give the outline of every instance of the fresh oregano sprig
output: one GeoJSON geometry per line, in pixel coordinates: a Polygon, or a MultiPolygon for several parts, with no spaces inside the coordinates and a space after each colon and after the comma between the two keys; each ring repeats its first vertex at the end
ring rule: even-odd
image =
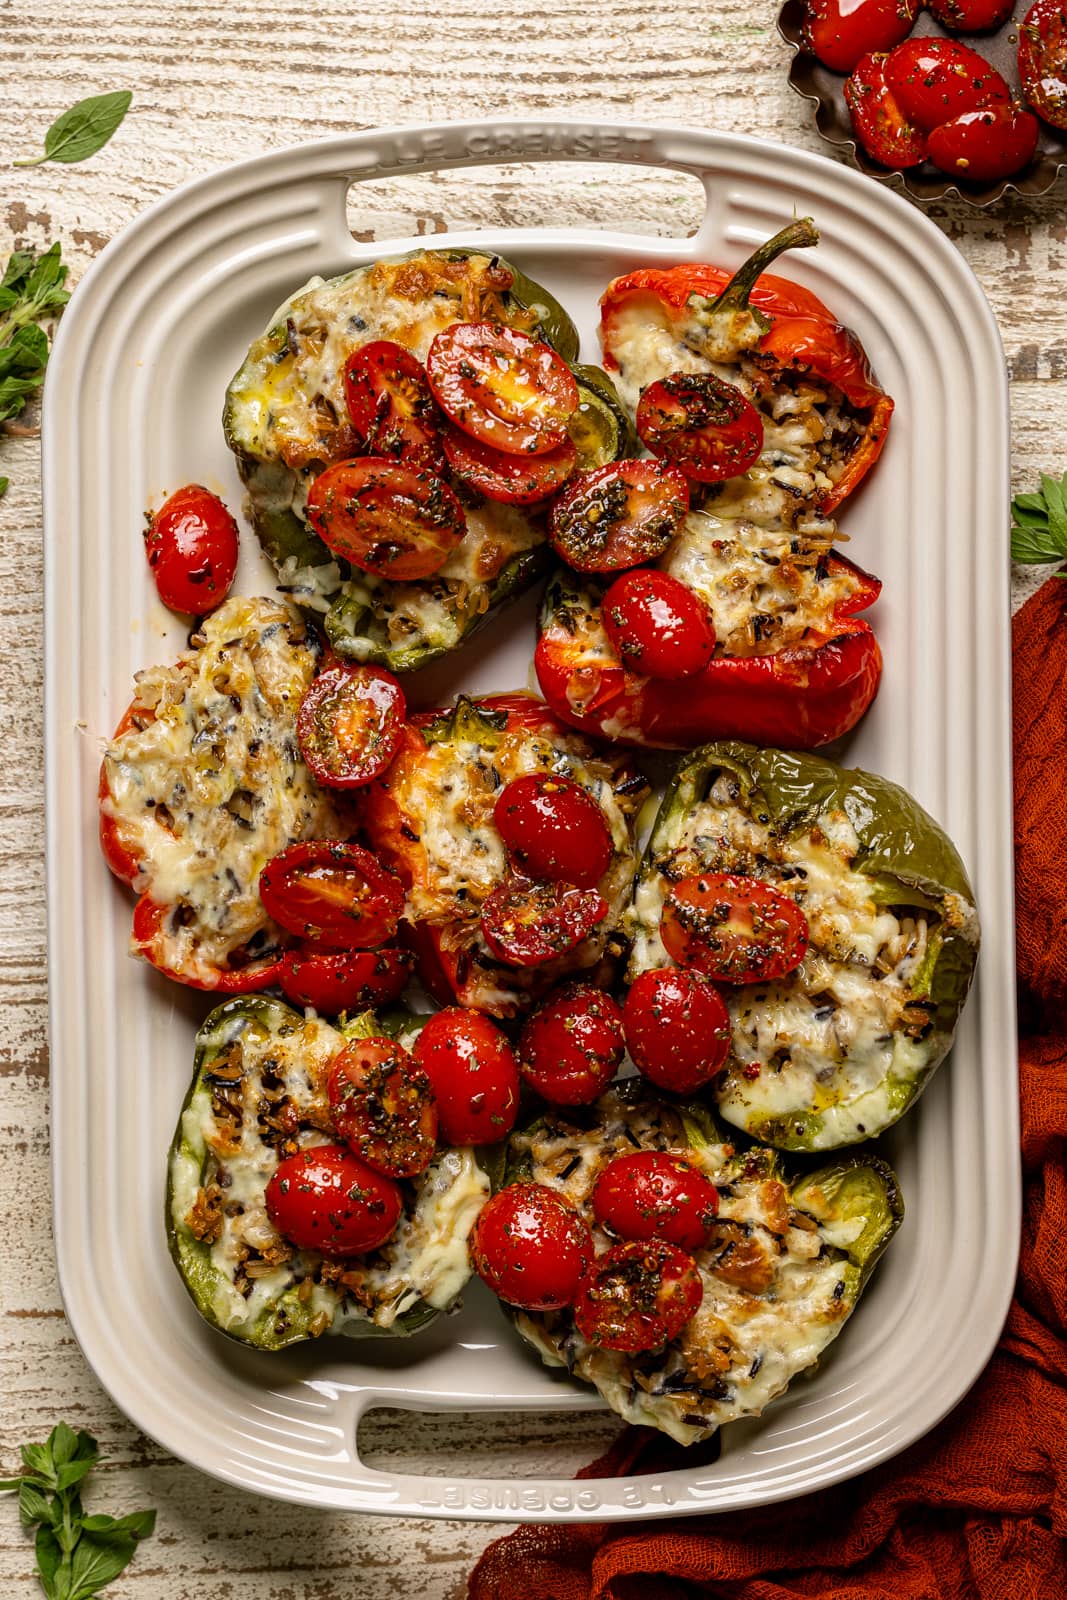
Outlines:
{"type": "Polygon", "coordinates": [[[36,156],[16,160],[11,164],[17,167],[31,167],[51,161],[70,164],[82,161],[97,153],[110,139],[124,119],[132,101],[132,92],[123,90],[85,98],[61,114],[51,125],[45,135],[43,152],[36,156]]]}
{"type": "Polygon", "coordinates": [[[0,1481],[0,1490],[17,1492],[21,1523],[25,1530],[35,1529],[35,1551],[40,1587],[47,1600],[90,1600],[128,1566],[140,1540],[153,1533],[156,1512],[149,1510],[117,1518],[101,1514],[86,1515],[82,1505],[80,1486],[99,1458],[98,1444],[86,1431],[75,1431],[62,1421],[54,1428],[45,1444],[27,1444],[20,1450],[26,1472],[12,1479],[0,1481]]]}
{"type": "MultiPolygon", "coordinates": [[[[9,258],[0,283],[0,423],[18,416],[26,405],[28,397],[43,384],[49,353],[49,338],[40,323],[57,315],[70,298],[64,286],[68,269],[61,259],[61,247],[57,242],[40,255],[30,250],[14,251],[9,258]]],[[[9,481],[4,477],[0,481],[0,496],[6,489],[9,481]]]]}
{"type": "Polygon", "coordinates": [[[1041,490],[1036,493],[1020,495],[1012,501],[1011,555],[1013,559],[1022,563],[1047,563],[1067,561],[1067,470],[1060,481],[1042,473],[1041,490]]]}

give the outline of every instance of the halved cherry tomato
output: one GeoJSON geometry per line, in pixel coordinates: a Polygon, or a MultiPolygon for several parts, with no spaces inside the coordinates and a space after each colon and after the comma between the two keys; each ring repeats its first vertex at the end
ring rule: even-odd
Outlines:
{"type": "Polygon", "coordinates": [[[412,958],[409,952],[392,947],[376,950],[321,950],[300,947],[286,951],[281,961],[275,980],[288,1000],[299,1006],[310,1006],[320,1013],[335,1016],[343,1011],[352,1012],[389,1004],[403,992],[411,974],[412,958]]]}
{"type": "Polygon", "coordinates": [[[871,158],[889,168],[904,169],[920,164],[926,157],[926,135],[910,122],[887,85],[885,74],[886,55],[872,53],[862,58],[844,85],[843,91],[856,138],[871,158]]]}
{"type": "Polygon", "coordinates": [[[372,456],[334,463],[312,481],[307,498],[307,518],[331,551],[360,569],[393,580],[405,581],[426,578],[438,570],[465,535],[466,521],[462,506],[449,486],[434,473],[372,456]]]}
{"type": "Polygon", "coordinates": [[[570,479],[577,467],[577,450],[569,438],[549,451],[535,455],[508,454],[471,437],[452,424],[445,423],[441,437],[448,465],[456,476],[490,500],[510,504],[535,504],[557,491],[570,479]]]}
{"type": "Polygon", "coordinates": [[[721,994],[706,978],[688,968],[667,968],[640,974],[628,991],[622,1012],[628,1053],[642,1074],[659,1088],[676,1093],[690,1093],[706,1085],[720,1069],[729,1053],[731,1038],[730,1016],[721,994]]]}
{"type": "Polygon", "coordinates": [[[769,981],[784,976],[801,964],[808,946],[808,919],[793,899],[759,879],[736,874],[707,873],[681,880],[672,887],[663,906],[660,931],[664,946],[673,959],[712,978],[734,984],[769,981]]]}
{"type": "MultiPolygon", "coordinates": [[[[998,28],[1011,16],[1014,9],[1014,0],[926,0],[928,10],[943,27],[953,32],[974,33],[989,32],[998,28]]],[[[1060,0],[1056,0],[1058,8],[1062,10],[1060,0]]],[[[877,48],[889,48],[884,45],[877,48]]]]}
{"type": "Polygon", "coordinates": [[[702,671],[714,654],[715,634],[708,609],[694,592],[676,578],[655,569],[640,569],[627,572],[611,583],[600,606],[603,623],[612,645],[624,665],[641,675],[658,679],[679,679],[702,671]]]}
{"type": "Polygon", "coordinates": [[[554,449],[565,442],[567,422],[580,401],[576,382],[565,362],[549,345],[515,329],[492,323],[456,323],[436,335],[427,354],[427,371],[430,387],[439,405],[459,428],[487,445],[508,453],[533,456],[554,449]]]}
{"type": "Polygon", "coordinates": [[[519,1064],[523,1079],[545,1099],[556,1104],[571,1105],[586,1104],[596,1100],[614,1076],[625,1054],[622,1012],[612,997],[589,984],[571,984],[558,991],[527,1021],[519,1042],[519,1064]]]}
{"type": "Polygon", "coordinates": [[[710,1179],[676,1155],[658,1151],[640,1151],[614,1158],[597,1176],[591,1197],[594,1214],[599,1225],[623,1240],[642,1241],[658,1237],[690,1252],[706,1245],[718,1211],[718,1191],[710,1179]]]}
{"type": "Polygon", "coordinates": [[[266,989],[276,983],[281,961],[281,951],[276,948],[267,950],[243,949],[230,952],[230,965],[224,968],[204,959],[182,920],[183,908],[179,905],[159,905],[146,894],[139,898],[134,910],[131,943],[134,950],[164,975],[188,987],[213,993],[244,994],[266,989]]]}
{"type": "Polygon", "coordinates": [[[477,1218],[469,1240],[469,1253],[473,1268],[499,1298],[512,1305],[531,1310],[553,1310],[572,1304],[580,1279],[593,1258],[593,1243],[587,1224],[558,1192],[537,1183],[515,1183],[504,1188],[489,1200],[477,1218]]]}
{"type": "Polygon", "coordinates": [[[236,572],[239,553],[239,536],[236,521],[221,500],[203,485],[190,484],[173,493],[150,518],[144,534],[146,554],[161,601],[169,608],[185,614],[202,615],[216,609],[228,594],[236,572]]]}
{"type": "Polygon", "coordinates": [[[908,39],[889,53],[884,68],[886,86],[905,118],[916,127],[928,133],[943,123],[968,111],[1010,101],[1011,94],[1007,83],[1000,73],[977,52],[956,40],[933,37],[908,39]]]}
{"type": "Polygon", "coordinates": [[[553,505],[550,520],[550,542],[560,557],[579,572],[601,572],[621,570],[653,560],[666,551],[690,505],[686,477],[675,467],[651,460],[630,460],[614,463],[579,474],[553,505]]]}
{"type": "Polygon", "coordinates": [[[678,467],[688,478],[700,482],[717,482],[741,475],[758,459],[763,448],[764,430],[761,415],[737,387],[711,374],[673,373],[643,389],[636,413],[636,429],[645,446],[656,456],[678,467]]]}
{"type": "Polygon", "coordinates": [[[487,897],[481,908],[481,932],[491,953],[497,960],[522,967],[541,965],[566,954],[580,944],[607,915],[608,905],[596,890],[584,890],[566,882],[534,882],[512,875],[487,897]]]}
{"type": "Polygon", "coordinates": [[[390,340],[375,340],[354,350],[347,360],[344,371],[345,400],[353,426],[362,437],[369,453],[376,456],[401,458],[406,465],[438,470],[442,453],[437,431],[442,418],[430,390],[425,369],[410,350],[390,340]]]}
{"type": "Polygon", "coordinates": [[[336,1132],[372,1169],[393,1178],[409,1178],[425,1170],[433,1156],[438,1128],[437,1108],[429,1080],[402,1046],[385,1036],[354,1039],[332,1060],[327,1087],[336,1132]]]}
{"type": "Polygon", "coordinates": [[[268,1216],[277,1230],[300,1249],[315,1250],[333,1258],[365,1253],[380,1247],[394,1232],[404,1206],[398,1184],[371,1169],[344,1146],[320,1144],[282,1160],[266,1185],[265,1200],[268,1216]]]}
{"type": "Polygon", "coordinates": [[[260,875],[259,896],[269,915],[289,932],[317,944],[340,949],[371,949],[393,938],[404,903],[404,888],[399,878],[362,847],[329,839],[294,843],[272,858],[260,875]]]}
{"type": "Polygon", "coordinates": [[[525,775],[506,784],[494,805],[494,822],[514,862],[527,877],[572,883],[582,889],[594,888],[609,868],[613,851],[612,837],[602,810],[588,790],[570,778],[549,773],[525,775]]]}
{"type": "Polygon", "coordinates": [[[485,1016],[453,1005],[433,1015],[420,1031],[413,1052],[415,1062],[429,1079],[436,1099],[441,1140],[452,1147],[495,1143],[509,1135],[518,1113],[520,1077],[516,1057],[505,1035],[485,1016]]]}
{"type": "Polygon", "coordinates": [[[406,701],[398,681],[386,670],[373,666],[337,666],[318,674],[303,696],[297,719],[297,738],[305,764],[319,783],[335,788],[355,788],[367,784],[387,769],[403,742],[406,701]]]}
{"type": "Polygon", "coordinates": [[[699,1308],[703,1295],[703,1283],[693,1258],[669,1242],[654,1239],[646,1242],[628,1242],[615,1246],[599,1256],[580,1284],[574,1306],[574,1322],[585,1341],[600,1348],[635,1353],[660,1348],[676,1337],[699,1308]]]}
{"type": "Polygon", "coordinates": [[[933,129],[928,138],[928,157],[941,171],[972,181],[995,181],[1019,172],[1030,163],[1036,151],[1040,129],[1035,117],[1016,104],[999,105],[966,112],[933,129]]]}
{"type": "MultiPolygon", "coordinates": [[[[804,43],[822,63],[834,71],[849,74],[867,52],[887,51],[906,38],[920,10],[920,0],[806,0],[806,14],[803,32],[804,43]]],[[[1014,0],[1007,0],[1009,9],[1014,0]]]]}
{"type": "Polygon", "coordinates": [[[1018,66],[1024,95],[1033,110],[1048,123],[1059,129],[1067,129],[1067,14],[1062,0],[1035,0],[1019,27],[1018,66]]]}

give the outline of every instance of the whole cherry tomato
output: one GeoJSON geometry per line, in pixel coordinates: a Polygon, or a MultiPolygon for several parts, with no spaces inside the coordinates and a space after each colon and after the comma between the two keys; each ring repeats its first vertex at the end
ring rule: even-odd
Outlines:
{"type": "Polygon", "coordinates": [[[527,877],[569,882],[583,889],[593,888],[607,872],[613,853],[612,837],[602,810],[588,790],[570,778],[549,773],[527,774],[506,784],[494,805],[494,822],[513,860],[527,877]]]}
{"type": "Polygon", "coordinates": [[[695,593],[671,575],[652,569],[639,569],[622,574],[609,587],[602,600],[601,615],[609,640],[625,666],[642,676],[660,679],[679,679],[703,670],[714,654],[715,634],[708,610],[695,593]]]}
{"type": "Polygon", "coordinates": [[[207,488],[193,483],[178,490],[150,517],[144,536],[146,553],[160,599],[169,609],[198,616],[212,611],[225,600],[236,573],[239,551],[238,525],[222,501],[207,488]]]}
{"type": "Polygon", "coordinates": [[[642,973],[629,988],[622,1011],[628,1052],[641,1073],[659,1088],[675,1093],[688,1094],[706,1085],[720,1069],[729,1054],[731,1039],[730,1016],[721,994],[706,978],[688,968],[668,968],[642,973]]]}
{"type": "Polygon", "coordinates": [[[887,51],[907,37],[920,9],[920,0],[806,0],[806,14],[803,32],[804,43],[823,64],[837,72],[850,73],[867,52],[887,51]]]}
{"type": "Polygon", "coordinates": [[[331,840],[314,840],[292,844],[271,859],[260,875],[259,895],[266,912],[287,931],[315,943],[342,949],[372,949],[394,937],[404,902],[404,889],[399,878],[363,847],[331,840]]]}
{"type": "Polygon", "coordinates": [[[662,911],[660,934],[665,947],[674,960],[721,981],[736,984],[768,981],[784,976],[801,964],[808,946],[808,919],[793,899],[761,880],[740,875],[708,873],[684,879],[671,888],[662,911]]]}
{"type": "Polygon", "coordinates": [[[520,1079],[517,1059],[506,1037],[485,1015],[461,1007],[449,1007],[434,1014],[419,1033],[413,1052],[416,1064],[429,1079],[437,1104],[441,1140],[451,1146],[497,1143],[511,1132],[518,1112],[520,1079]]]}
{"type": "Polygon", "coordinates": [[[703,1283],[693,1258],[669,1242],[654,1240],[619,1244],[598,1257],[580,1283],[574,1306],[574,1321],[584,1340],[600,1348],[635,1353],[661,1348],[678,1335],[700,1306],[703,1295],[703,1283]]]}
{"type": "Polygon", "coordinates": [[[577,450],[569,438],[549,451],[533,456],[509,454],[478,441],[450,423],[445,423],[441,436],[447,462],[455,476],[489,500],[509,504],[536,504],[559,490],[575,472],[577,465],[577,450]]]}
{"type": "Polygon", "coordinates": [[[595,1218],[602,1227],[623,1240],[640,1241],[658,1238],[690,1251],[706,1246],[718,1212],[718,1191],[710,1179],[677,1156],[666,1152],[640,1151],[614,1158],[598,1175],[591,1196],[595,1218]]]}
{"type": "Polygon", "coordinates": [[[334,1016],[343,1011],[355,1012],[388,1004],[399,997],[408,982],[413,961],[410,953],[392,947],[378,950],[338,950],[297,947],[286,952],[282,958],[275,980],[288,1000],[299,1006],[312,1007],[321,1014],[334,1016]]]}
{"type": "Polygon", "coordinates": [[[330,787],[351,788],[364,786],[385,771],[403,743],[406,701],[398,681],[386,670],[375,666],[339,665],[318,674],[303,696],[297,719],[297,739],[305,763],[317,782],[330,787]]]}
{"type": "Polygon", "coordinates": [[[515,329],[492,323],[456,323],[434,337],[427,356],[427,375],[437,403],[463,432],[500,451],[526,456],[551,451],[565,442],[567,423],[580,401],[576,381],[563,359],[547,344],[515,329]]]}
{"type": "Polygon", "coordinates": [[[654,455],[678,467],[690,479],[700,482],[718,482],[743,474],[758,460],[763,447],[764,430],[761,416],[745,395],[735,386],[711,374],[673,373],[643,389],[636,414],[636,428],[641,440],[654,455]]]}
{"type": "Polygon", "coordinates": [[[610,996],[591,985],[576,983],[557,991],[526,1023],[519,1042],[519,1064],[524,1081],[551,1103],[567,1105],[587,1104],[597,1099],[616,1073],[625,1053],[622,1011],[610,996]]]}
{"type": "Polygon", "coordinates": [[[1011,100],[1008,83],[980,54],[956,40],[933,37],[908,39],[889,53],[884,68],[886,85],[906,120],[927,134],[943,123],[968,111],[1011,100]]]}
{"type": "Polygon", "coordinates": [[[487,897],[481,908],[481,932],[491,953],[497,960],[522,967],[538,966],[564,955],[579,945],[608,914],[608,905],[596,890],[584,890],[566,882],[535,882],[512,875],[487,897]]]}
{"type": "Polygon", "coordinates": [[[327,1256],[338,1257],[367,1253],[380,1247],[394,1232],[402,1212],[402,1194],[396,1183],[371,1169],[343,1145],[322,1145],[301,1151],[282,1160],[266,1185],[265,1200],[268,1216],[278,1231],[299,1248],[318,1251],[327,1256]]]}
{"type": "Polygon", "coordinates": [[[640,565],[661,556],[676,534],[690,504],[686,477],[674,466],[651,460],[629,460],[612,463],[577,475],[552,506],[550,517],[550,541],[559,556],[574,569],[584,572],[609,572],[640,565]]]}
{"type": "Polygon", "coordinates": [[[972,33],[990,32],[998,28],[1011,16],[1014,9],[1014,0],[926,0],[928,10],[943,27],[953,32],[972,33]]]}
{"type": "Polygon", "coordinates": [[[904,169],[920,164],[926,157],[926,135],[908,119],[889,88],[885,77],[886,55],[873,53],[862,58],[844,85],[844,95],[856,138],[871,158],[889,168],[904,169]]]}
{"type": "Polygon", "coordinates": [[[593,1257],[593,1243],[587,1224],[557,1191],[535,1183],[514,1183],[494,1195],[480,1212],[469,1239],[469,1254],[474,1269],[499,1298],[512,1305],[531,1310],[553,1310],[572,1303],[581,1278],[593,1257]]]}
{"type": "Polygon", "coordinates": [[[333,463],[311,482],[307,499],[307,519],[333,553],[364,571],[393,580],[406,581],[429,577],[441,567],[464,536],[467,519],[452,489],[435,472],[376,457],[366,457],[333,463]]]}
{"type": "Polygon", "coordinates": [[[327,1087],[336,1132],[372,1169],[393,1178],[409,1178],[425,1170],[433,1156],[438,1128],[437,1110],[430,1082],[403,1047],[389,1038],[375,1037],[352,1040],[332,1061],[327,1087]]]}
{"type": "Polygon", "coordinates": [[[429,387],[425,369],[409,349],[389,340],[375,340],[354,350],[347,360],[344,371],[345,398],[352,423],[370,455],[399,458],[407,465],[439,470],[442,453],[437,430],[442,419],[429,387]]]}
{"type": "Polygon", "coordinates": [[[1061,130],[1067,129],[1067,14],[1062,0],[1035,0],[1019,28],[1018,65],[1024,95],[1033,110],[1048,123],[1061,130]]]}
{"type": "Polygon", "coordinates": [[[1040,129],[1036,118],[1016,104],[999,105],[963,113],[932,130],[928,139],[928,157],[941,171],[972,181],[995,181],[1019,172],[1030,163],[1036,150],[1040,129]]]}

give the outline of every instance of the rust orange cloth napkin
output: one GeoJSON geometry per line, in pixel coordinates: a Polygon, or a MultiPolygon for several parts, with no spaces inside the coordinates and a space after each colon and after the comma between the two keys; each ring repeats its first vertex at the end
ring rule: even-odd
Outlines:
{"type": "MultiPolygon", "coordinates": [[[[1015,1295],[997,1351],[973,1389],[943,1423],[906,1453],[851,1482],[784,1504],[711,1518],[628,1525],[536,1526],[521,1529],[489,1546],[470,1579],[470,1600],[682,1600],[698,1596],[745,1600],[1067,1600],[1067,995],[1067,584],[1053,578],[1020,610],[1013,623],[1015,823],[1024,1221],[1015,1295]]],[[[602,1476],[681,1465],[694,1457],[648,1430],[631,1429],[581,1476],[602,1476]]]]}

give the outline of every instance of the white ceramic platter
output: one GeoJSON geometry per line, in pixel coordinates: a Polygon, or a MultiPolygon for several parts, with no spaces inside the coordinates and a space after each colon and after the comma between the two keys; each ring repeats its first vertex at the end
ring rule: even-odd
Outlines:
{"type": "MultiPolygon", "coordinates": [[[[996,323],[967,266],[930,220],[883,187],[823,158],[748,139],[677,129],[536,121],[368,132],[269,155],[188,185],[149,210],[104,252],[78,289],[56,340],[45,400],[48,884],[56,1250],[67,1315],[89,1363],[122,1409],[162,1446],[202,1469],[248,1489],[309,1504],[402,1514],[582,1520],[718,1511],[786,1498],[850,1476],[902,1450],[958,1402],[991,1354],[1011,1294],[1019,1223],[1010,849],[1006,382],[996,323]],[[821,295],[859,334],[897,409],[884,458],[843,520],[856,558],[886,582],[874,619],[887,661],[883,689],[845,757],[903,782],[948,827],[973,873],[986,933],[978,980],[953,1055],[919,1106],[886,1142],[906,1195],[908,1217],[851,1323],[812,1381],[801,1380],[761,1418],[730,1426],[715,1465],[618,1480],[487,1479],[383,1473],[360,1462],[357,1420],[375,1404],[427,1410],[579,1409],[599,1402],[538,1364],[477,1286],[463,1311],[411,1341],[326,1341],[273,1357],[230,1343],[200,1322],[169,1259],[162,1225],[165,1154],[191,1070],[193,1033],[207,1003],[126,958],[132,901],[109,876],[97,847],[95,791],[101,744],[128,702],[133,671],[179,652],[185,630],[154,598],[140,539],[144,509],[187,480],[206,481],[239,505],[240,489],[218,422],[226,382],[278,303],[305,279],[411,246],[410,239],[357,245],[345,219],[349,185],[371,177],[508,160],[612,160],[685,170],[704,181],[709,206],[696,237],[666,239],[563,229],[471,231],[432,240],[501,250],[553,290],[580,324],[586,360],[596,360],[596,299],[611,276],[638,264],[704,259],[733,265],[795,214],[812,214],[823,236],[819,249],[791,255],[782,269],[821,295]]],[[[529,602],[497,618],[473,650],[438,671],[431,691],[506,689],[527,683],[534,614],[529,602]]],[[[238,583],[247,593],[272,586],[247,536],[238,583]]]]}

